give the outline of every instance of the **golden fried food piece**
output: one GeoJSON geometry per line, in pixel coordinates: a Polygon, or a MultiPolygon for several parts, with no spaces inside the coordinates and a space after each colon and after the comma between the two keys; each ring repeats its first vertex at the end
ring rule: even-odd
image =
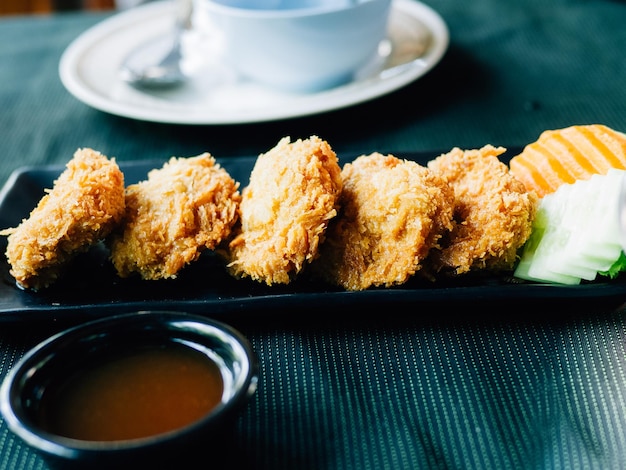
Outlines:
{"type": "Polygon", "coordinates": [[[240,202],[239,184],[215,160],[208,152],[194,157],[182,158],[172,157],[162,168],[151,170],[144,181],[126,187],[126,210],[122,226],[110,236],[108,242],[111,252],[111,260],[119,276],[125,278],[136,272],[145,280],[175,278],[184,266],[196,260],[204,249],[214,249],[228,236],[237,219],[237,209],[240,202]]]}
{"type": "Polygon", "coordinates": [[[5,230],[1,234],[8,235],[6,255],[11,268],[10,273],[21,287],[36,290],[47,287],[56,281],[67,262],[107,236],[112,229],[119,223],[123,215],[125,206],[124,191],[124,177],[114,159],[110,159],[98,152],[88,148],[77,150],[51,189],[39,202],[28,218],[23,220],[18,227],[5,230]]]}
{"type": "Polygon", "coordinates": [[[329,282],[349,290],[363,290],[373,286],[389,287],[402,284],[421,269],[423,262],[445,232],[452,229],[454,192],[444,181],[431,170],[412,161],[402,160],[392,155],[373,154],[361,156],[344,166],[342,173],[344,187],[340,200],[341,210],[339,216],[331,223],[319,259],[314,263],[316,273],[329,282]]]}
{"type": "Polygon", "coordinates": [[[246,277],[268,284],[289,284],[318,254],[319,246],[323,241],[328,223],[337,213],[337,203],[342,188],[341,171],[336,154],[327,142],[316,136],[291,142],[289,137],[282,138],[277,145],[266,153],[259,155],[250,176],[249,185],[243,189],[240,210],[240,231],[229,245],[229,272],[236,278],[246,277]]]}
{"type": "Polygon", "coordinates": [[[455,190],[454,230],[442,241],[442,249],[432,251],[429,262],[435,273],[440,272],[456,275],[479,269],[487,269],[497,271],[512,269],[517,258],[517,252],[530,236],[532,223],[536,212],[538,200],[534,192],[528,192],[523,184],[509,172],[508,166],[499,160],[498,156],[505,152],[505,148],[486,145],[480,149],[464,151],[455,147],[448,153],[428,162],[428,167],[446,180],[455,190]]]}

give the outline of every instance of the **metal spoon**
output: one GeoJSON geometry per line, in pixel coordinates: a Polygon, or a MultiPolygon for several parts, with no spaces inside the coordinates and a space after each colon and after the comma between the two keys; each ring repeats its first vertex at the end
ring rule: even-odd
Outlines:
{"type": "Polygon", "coordinates": [[[177,0],[177,9],[172,34],[163,38],[150,41],[141,45],[130,53],[121,65],[120,72],[120,78],[134,87],[149,89],[174,87],[183,84],[188,78],[181,68],[182,55],[181,40],[184,33],[191,26],[192,0],[177,0]]]}

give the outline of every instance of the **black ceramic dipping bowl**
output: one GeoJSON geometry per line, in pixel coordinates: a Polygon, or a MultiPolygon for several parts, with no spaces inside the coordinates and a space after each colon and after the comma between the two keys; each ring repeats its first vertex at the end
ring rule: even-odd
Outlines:
{"type": "Polygon", "coordinates": [[[181,463],[201,449],[207,456],[212,448],[221,448],[223,437],[233,425],[235,416],[256,391],[258,379],[258,361],[248,341],[240,332],[225,324],[204,317],[175,312],[136,312],[101,319],[70,328],[44,341],[25,354],[8,373],[0,389],[0,410],[10,430],[55,466],[89,468],[99,467],[118,468],[153,462],[162,464],[169,461],[181,463]],[[142,407],[163,412],[172,419],[181,419],[188,405],[204,401],[210,394],[217,395],[216,402],[196,416],[184,424],[161,424],[161,430],[130,430],[121,435],[114,435],[122,428],[135,426],[135,422],[144,419],[152,425],[162,417],[129,417],[142,407]],[[106,398],[99,396],[91,401],[73,395],[85,374],[103,370],[102,376],[83,387],[101,392],[118,386],[117,394],[106,398]],[[141,376],[145,372],[149,377],[141,380],[148,393],[134,402],[128,397],[123,377],[141,376]],[[218,372],[207,382],[220,382],[221,386],[210,393],[194,382],[207,368],[218,372]],[[102,419],[109,418],[109,423],[101,423],[91,416],[88,407],[97,408],[108,399],[110,409],[125,404],[127,409],[114,411],[101,409],[102,419]],[[174,384],[185,372],[191,381],[169,391],[169,398],[158,398],[161,389],[174,384]],[[193,364],[174,364],[171,371],[165,370],[168,362],[185,361],[192,358],[193,364]],[[186,397],[187,390],[199,386],[196,396],[186,397]],[[80,430],[85,421],[90,421],[91,431],[80,430]],[[165,384],[154,384],[164,375],[168,377],[165,384]],[[103,434],[108,426],[112,435],[103,434]],[[130,421],[123,426],[116,421],[130,421]],[[151,400],[157,400],[150,405],[143,405],[151,400]],[[85,406],[81,416],[80,406],[85,406]],[[91,405],[79,405],[83,401],[91,405]],[[65,415],[77,415],[70,419],[65,415]]]}

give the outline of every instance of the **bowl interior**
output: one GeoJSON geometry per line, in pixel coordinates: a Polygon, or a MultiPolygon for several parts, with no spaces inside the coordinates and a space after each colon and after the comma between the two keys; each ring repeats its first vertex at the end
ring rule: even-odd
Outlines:
{"type": "Polygon", "coordinates": [[[358,4],[373,0],[266,0],[200,0],[201,2],[210,6],[224,7],[229,9],[238,10],[242,13],[245,11],[252,13],[261,11],[272,12],[279,15],[281,11],[291,11],[292,13],[303,12],[300,14],[313,14],[316,12],[331,11],[352,8],[358,4]]]}
{"type": "Polygon", "coordinates": [[[69,329],[45,341],[28,352],[10,371],[0,389],[0,409],[10,429],[29,444],[43,453],[63,458],[80,459],[105,453],[121,453],[193,440],[194,435],[206,436],[218,429],[249,399],[256,389],[258,365],[250,344],[240,333],[227,325],[209,319],[176,312],[138,312],[95,321],[69,329]],[[85,432],[84,421],[67,418],[79,408],[80,399],[69,392],[79,387],[68,387],[69,383],[80,381],[87,375],[93,376],[95,371],[104,371],[85,387],[99,393],[97,400],[85,401],[88,405],[106,414],[124,404],[119,416],[109,419],[112,434],[106,434],[102,420],[85,432]],[[115,420],[123,420],[125,413],[130,415],[145,404],[145,410],[159,408],[171,415],[155,426],[154,416],[146,416],[149,431],[144,427],[138,430],[136,425],[137,417],[128,418],[128,427],[135,430],[120,432],[115,420]],[[145,394],[134,405],[126,392],[128,379],[142,377],[145,394]],[[167,381],[160,380],[160,374],[167,374],[163,366],[172,362],[172,371],[187,370],[184,384],[172,384],[180,378],[181,372],[167,381]],[[181,422],[182,406],[202,400],[205,408],[197,407],[181,422]],[[195,397],[186,395],[191,387],[199,387],[195,397]],[[207,372],[201,384],[197,380],[201,370],[207,372]],[[102,392],[114,390],[118,393],[102,398],[102,392]],[[159,390],[171,386],[171,390],[162,397],[159,390]],[[155,385],[149,380],[158,380],[168,386],[155,385]],[[83,423],[82,427],[67,423],[83,423]],[[142,402],[156,400],[151,405],[142,402]],[[60,412],[64,406],[68,413],[60,412]]]}

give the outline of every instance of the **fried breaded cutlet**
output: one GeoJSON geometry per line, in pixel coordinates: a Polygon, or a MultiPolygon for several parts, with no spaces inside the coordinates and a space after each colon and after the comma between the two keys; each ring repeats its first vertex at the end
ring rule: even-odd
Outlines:
{"type": "Polygon", "coordinates": [[[517,258],[518,249],[524,244],[530,235],[538,201],[535,193],[528,192],[523,184],[510,173],[507,165],[497,158],[507,149],[486,145],[479,149],[463,150],[456,148],[428,162],[428,167],[439,175],[453,187],[455,194],[454,227],[450,234],[441,241],[442,248],[431,253],[429,263],[434,273],[457,275],[473,270],[486,269],[493,271],[502,271],[512,269],[517,258]]]}
{"type": "Polygon", "coordinates": [[[6,255],[11,268],[10,272],[20,287],[36,290],[47,287],[55,282],[69,261],[106,237],[122,218],[125,206],[124,191],[124,177],[115,161],[92,149],[84,148],[76,151],[64,170],[55,181],[52,189],[45,194],[27,218],[16,227],[2,231],[2,235],[8,235],[6,255]]]}
{"type": "Polygon", "coordinates": [[[328,143],[315,135],[305,140],[299,139],[293,142],[288,136],[281,139],[275,147],[258,157],[252,170],[249,183],[242,191],[239,234],[229,243],[228,269],[232,276],[239,278],[247,277],[268,284],[288,284],[312,261],[318,256],[319,246],[323,241],[328,223],[337,213],[337,204],[342,187],[341,172],[337,156],[328,143]]]}
{"type": "Polygon", "coordinates": [[[237,219],[237,209],[241,199],[239,184],[215,160],[208,152],[194,157],[173,157],[160,168],[151,170],[144,181],[126,187],[126,209],[123,222],[119,230],[114,231],[107,241],[111,251],[111,260],[119,276],[125,278],[136,272],[142,279],[149,280],[175,278],[183,267],[196,260],[204,249],[214,249],[228,236],[237,219]]]}
{"type": "Polygon", "coordinates": [[[344,186],[340,201],[341,208],[339,216],[331,222],[319,259],[314,264],[314,271],[329,282],[349,290],[363,290],[373,286],[389,287],[402,284],[420,270],[431,249],[436,246],[443,234],[452,228],[454,192],[439,176],[427,168],[413,161],[402,160],[392,155],[373,154],[361,156],[343,166],[342,177],[344,186]]]}

